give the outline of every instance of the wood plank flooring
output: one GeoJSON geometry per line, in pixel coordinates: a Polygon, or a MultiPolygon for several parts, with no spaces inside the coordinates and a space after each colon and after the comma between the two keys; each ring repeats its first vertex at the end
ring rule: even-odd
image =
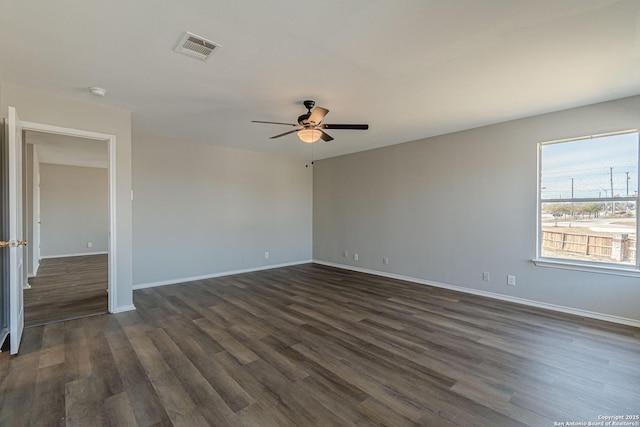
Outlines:
{"type": "Polygon", "coordinates": [[[29,279],[29,283],[33,288],[24,290],[25,318],[25,326],[30,326],[104,313],[108,313],[108,255],[95,255],[42,259],[37,276],[29,279]]]}
{"type": "Polygon", "coordinates": [[[135,291],[136,311],[49,324],[26,329],[19,357],[0,354],[0,425],[139,426],[486,426],[555,426],[554,422],[596,422],[599,416],[639,414],[640,410],[640,329],[570,316],[425,286],[312,264],[135,291]]]}

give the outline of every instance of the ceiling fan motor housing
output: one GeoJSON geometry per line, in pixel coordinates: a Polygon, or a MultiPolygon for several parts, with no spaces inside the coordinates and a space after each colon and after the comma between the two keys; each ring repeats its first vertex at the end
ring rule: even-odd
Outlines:
{"type": "Polygon", "coordinates": [[[309,124],[308,120],[311,114],[312,113],[305,113],[307,114],[300,115],[298,118],[298,123],[302,126],[308,126],[309,124]]]}
{"type": "Polygon", "coordinates": [[[311,110],[315,105],[315,101],[311,100],[306,100],[302,103],[308,111],[307,113],[299,116],[298,119],[298,123],[302,126],[309,126],[309,124],[308,120],[311,115],[311,110]]]}

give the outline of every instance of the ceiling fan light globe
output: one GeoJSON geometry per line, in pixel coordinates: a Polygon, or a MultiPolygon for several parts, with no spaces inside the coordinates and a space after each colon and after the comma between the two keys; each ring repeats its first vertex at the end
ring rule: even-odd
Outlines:
{"type": "Polygon", "coordinates": [[[321,137],[322,133],[320,130],[316,129],[303,129],[299,131],[298,130],[297,134],[300,140],[303,142],[310,144],[318,141],[321,137]]]}

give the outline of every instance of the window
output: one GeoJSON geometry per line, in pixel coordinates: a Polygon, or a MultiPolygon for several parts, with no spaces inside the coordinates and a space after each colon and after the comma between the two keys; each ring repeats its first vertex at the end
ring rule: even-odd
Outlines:
{"type": "Polygon", "coordinates": [[[538,260],[549,260],[559,262],[618,269],[640,269],[638,253],[638,226],[637,217],[638,205],[639,136],[637,131],[542,143],[539,148],[538,260]]]}

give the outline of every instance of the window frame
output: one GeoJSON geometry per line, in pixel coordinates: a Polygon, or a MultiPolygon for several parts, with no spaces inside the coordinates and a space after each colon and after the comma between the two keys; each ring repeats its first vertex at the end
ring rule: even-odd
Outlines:
{"type": "Polygon", "coordinates": [[[634,196],[595,198],[549,199],[542,199],[542,150],[544,146],[603,137],[635,133],[638,140],[637,177],[637,182],[640,186],[640,129],[630,129],[628,130],[563,139],[540,142],[537,145],[537,182],[536,223],[536,257],[533,261],[536,266],[566,269],[635,277],[640,277],[640,221],[638,221],[638,209],[640,209],[640,190],[634,196]],[[636,233],[635,264],[623,265],[611,262],[573,260],[566,258],[555,258],[542,256],[542,240],[543,236],[542,223],[542,204],[547,203],[566,203],[568,202],[576,203],[593,202],[605,203],[610,202],[635,202],[636,233]]]}

